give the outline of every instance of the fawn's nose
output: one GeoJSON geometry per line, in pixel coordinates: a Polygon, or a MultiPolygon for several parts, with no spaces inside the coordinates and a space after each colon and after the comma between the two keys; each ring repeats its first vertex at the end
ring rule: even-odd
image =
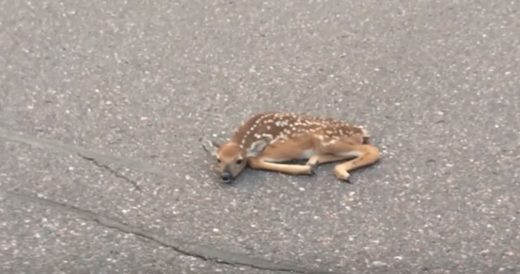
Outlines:
{"type": "Polygon", "coordinates": [[[221,178],[224,183],[229,183],[231,182],[233,178],[232,174],[228,172],[224,172],[223,174],[222,172],[221,178]]]}

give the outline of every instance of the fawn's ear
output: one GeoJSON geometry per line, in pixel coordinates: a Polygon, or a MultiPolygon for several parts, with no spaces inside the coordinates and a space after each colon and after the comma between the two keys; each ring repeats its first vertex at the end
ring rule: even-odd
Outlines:
{"type": "Polygon", "coordinates": [[[201,144],[203,149],[204,149],[209,156],[211,156],[216,157],[217,155],[218,149],[220,146],[216,141],[212,140],[207,142],[208,144],[208,146],[207,146],[203,143],[201,144]]]}
{"type": "Polygon", "coordinates": [[[247,149],[246,153],[246,157],[255,157],[259,155],[267,146],[269,144],[269,140],[265,138],[263,138],[252,143],[250,147],[247,149]]]}
{"type": "Polygon", "coordinates": [[[221,145],[217,142],[215,140],[211,140],[210,142],[213,147],[218,149],[221,145]]]}

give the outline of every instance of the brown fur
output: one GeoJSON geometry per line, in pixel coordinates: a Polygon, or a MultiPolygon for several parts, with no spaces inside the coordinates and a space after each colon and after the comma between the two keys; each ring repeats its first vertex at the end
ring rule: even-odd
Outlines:
{"type": "Polygon", "coordinates": [[[348,171],[374,163],[379,159],[379,150],[369,143],[369,137],[364,129],[334,119],[314,117],[289,113],[266,113],[256,115],[245,122],[236,132],[229,142],[221,146],[217,152],[220,161],[217,170],[221,174],[229,171],[234,179],[246,165],[242,162],[236,160],[242,159],[247,160],[247,165],[253,168],[270,170],[293,174],[312,174],[316,165],[323,163],[348,159],[350,160],[336,166],[335,173],[339,179],[347,180],[349,176],[348,171]],[[298,159],[308,159],[307,163],[303,165],[282,163],[298,159]]]}

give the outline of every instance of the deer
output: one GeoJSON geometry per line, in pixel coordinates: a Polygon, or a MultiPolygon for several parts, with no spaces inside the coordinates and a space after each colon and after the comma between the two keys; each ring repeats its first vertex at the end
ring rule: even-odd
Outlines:
{"type": "Polygon", "coordinates": [[[269,112],[255,115],[243,123],[228,142],[222,144],[212,141],[214,148],[212,153],[216,160],[215,171],[224,183],[231,184],[246,167],[254,169],[273,171],[294,175],[314,175],[317,165],[345,160],[334,167],[334,174],[339,180],[350,183],[350,171],[373,164],[380,159],[380,150],[369,142],[370,134],[362,127],[353,125],[331,118],[324,118],[294,113],[269,112]]]}

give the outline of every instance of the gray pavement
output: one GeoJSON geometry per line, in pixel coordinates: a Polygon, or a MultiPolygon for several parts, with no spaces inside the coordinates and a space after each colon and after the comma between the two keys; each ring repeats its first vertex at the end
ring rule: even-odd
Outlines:
{"type": "Polygon", "coordinates": [[[146,1],[4,1],[0,1],[0,273],[446,273],[520,273],[520,2],[516,1],[146,1]],[[225,140],[245,118],[263,111],[292,111],[336,118],[367,126],[384,157],[377,165],[351,173],[353,184],[339,183],[332,174],[332,165],[321,166],[314,177],[301,177],[247,170],[232,187],[221,186],[210,169],[212,162],[200,147],[200,140],[225,140]]]}

